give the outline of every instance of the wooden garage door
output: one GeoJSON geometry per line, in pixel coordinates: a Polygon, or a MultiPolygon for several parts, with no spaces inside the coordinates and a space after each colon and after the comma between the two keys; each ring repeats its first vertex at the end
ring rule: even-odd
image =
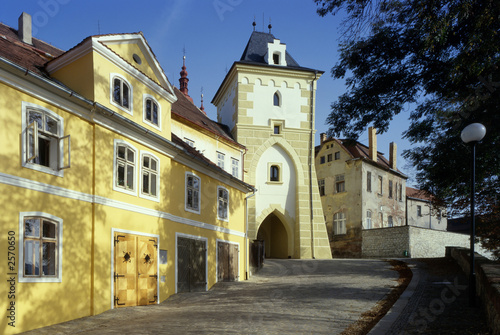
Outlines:
{"type": "Polygon", "coordinates": [[[218,242],[218,258],[217,262],[218,270],[218,281],[236,281],[238,278],[238,252],[239,250],[238,245],[225,242],[218,242]]]}
{"type": "Polygon", "coordinates": [[[115,233],[114,240],[114,277],[115,307],[122,307],[153,304],[157,302],[157,239],[150,237],[119,233],[115,233]]]}
{"type": "Polygon", "coordinates": [[[177,293],[188,292],[206,291],[206,242],[202,240],[179,237],[177,241],[177,293]]]}

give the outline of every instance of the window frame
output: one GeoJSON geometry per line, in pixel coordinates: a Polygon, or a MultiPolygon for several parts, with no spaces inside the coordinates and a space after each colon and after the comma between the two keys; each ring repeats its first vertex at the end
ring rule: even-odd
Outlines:
{"type": "Polygon", "coordinates": [[[366,229],[372,229],[373,227],[372,216],[372,212],[371,210],[367,210],[366,213],[366,229]]]}
{"type": "Polygon", "coordinates": [[[229,220],[229,190],[226,188],[222,186],[218,186],[217,189],[217,219],[223,221],[228,222],[229,220]],[[226,217],[224,217],[220,216],[221,204],[221,199],[219,195],[220,191],[224,191],[227,196],[227,198],[224,203],[224,199],[222,199],[223,203],[224,205],[225,204],[226,213],[226,217]]]}
{"type": "MultiPolygon", "coordinates": [[[[58,283],[62,282],[62,272],[63,250],[63,221],[62,219],[51,214],[35,211],[30,212],[19,212],[19,238],[18,242],[19,250],[18,275],[18,282],[23,283],[58,283]],[[50,221],[56,224],[56,253],[56,276],[25,276],[24,271],[25,266],[24,257],[24,244],[26,240],[31,240],[31,238],[25,238],[25,219],[30,217],[50,221]]],[[[39,240],[43,240],[42,236],[39,240]]],[[[41,245],[39,248],[42,249],[41,245]]]]}
{"type": "Polygon", "coordinates": [[[394,223],[393,216],[389,215],[388,218],[388,227],[394,227],[394,223]]]}
{"type": "Polygon", "coordinates": [[[233,177],[238,178],[239,178],[239,160],[235,158],[231,157],[231,173],[233,177]]]}
{"type": "Polygon", "coordinates": [[[191,172],[185,172],[185,199],[184,203],[185,207],[185,211],[187,211],[192,213],[199,214],[201,213],[201,178],[195,174],[191,172]],[[198,199],[197,204],[197,208],[192,208],[188,206],[188,196],[189,194],[188,181],[190,177],[194,178],[198,180],[198,190],[194,189],[194,186],[192,189],[196,192],[198,193],[197,198],[198,199]]]}
{"type": "Polygon", "coordinates": [[[345,213],[341,211],[334,214],[333,219],[333,223],[334,235],[345,235],[347,234],[346,223],[346,217],[345,213]],[[341,232],[338,231],[341,230],[341,232]]]}
{"type": "Polygon", "coordinates": [[[320,196],[324,196],[325,194],[325,179],[318,179],[318,187],[320,196]]]}
{"type": "Polygon", "coordinates": [[[388,198],[392,199],[393,197],[393,181],[391,180],[389,180],[388,185],[388,198]]]}
{"type": "Polygon", "coordinates": [[[417,205],[417,217],[423,217],[422,212],[422,207],[421,205],[417,205]]]}
{"type": "Polygon", "coordinates": [[[332,162],[333,158],[333,156],[330,152],[330,154],[327,154],[327,162],[332,162]]]}
{"type": "Polygon", "coordinates": [[[282,178],[282,164],[280,163],[268,163],[268,170],[267,168],[268,174],[267,183],[275,184],[279,184],[283,183],[282,178]],[[272,180],[272,171],[270,171],[274,168],[277,168],[278,180],[272,180]]]}
{"type": "Polygon", "coordinates": [[[320,156],[320,164],[325,164],[325,160],[326,162],[325,156],[320,156]]]}
{"type": "Polygon", "coordinates": [[[223,170],[225,170],[225,154],[219,151],[216,152],[217,156],[217,166],[223,170]]]}
{"type": "Polygon", "coordinates": [[[278,89],[273,95],[273,106],[276,107],[281,107],[282,105],[282,96],[278,89]]]}
{"type": "Polygon", "coordinates": [[[141,151],[140,154],[140,187],[138,191],[139,193],[139,197],[154,201],[159,202],[160,190],[160,160],[157,156],[150,152],[146,151],[141,151]],[[144,157],[149,155],[150,160],[153,159],[156,161],[157,168],[156,175],[156,196],[143,192],[143,177],[144,171],[152,173],[154,171],[150,167],[145,169],[144,164],[144,157]]]}
{"type": "MultiPolygon", "coordinates": [[[[133,115],[133,87],[128,80],[127,80],[121,75],[117,73],[110,73],[110,103],[114,106],[127,113],[131,115],[133,115]],[[122,81],[122,86],[124,82],[128,86],[129,92],[129,108],[125,107],[119,103],[114,100],[114,79],[118,79],[122,81]]],[[[121,89],[122,93],[123,89],[121,89]]]]}
{"type": "Polygon", "coordinates": [[[372,177],[371,179],[372,174],[371,171],[367,171],[367,192],[372,192],[372,177]]]}
{"type": "Polygon", "coordinates": [[[334,153],[334,159],[336,160],[340,160],[340,151],[338,151],[334,153]]]}
{"type": "MultiPolygon", "coordinates": [[[[137,185],[138,157],[138,150],[134,146],[127,142],[119,139],[115,139],[114,142],[113,165],[113,190],[132,195],[137,196],[137,185]],[[133,183],[133,189],[127,189],[127,187],[119,186],[117,185],[118,180],[117,176],[118,172],[118,159],[117,155],[119,146],[124,146],[129,147],[129,149],[133,151],[134,155],[134,170],[133,174],[134,178],[133,183]]],[[[125,173],[126,176],[126,170],[125,173]]]]}
{"type": "Polygon", "coordinates": [[[64,118],[58,114],[47,108],[33,103],[22,101],[22,117],[21,121],[22,127],[22,166],[28,168],[60,177],[64,177],[64,170],[71,167],[71,139],[70,135],[64,135],[64,118]],[[56,151],[49,160],[52,161],[48,166],[33,162],[36,155],[29,157],[29,137],[30,131],[33,135],[34,140],[33,147],[33,151],[37,153],[40,134],[44,137],[51,138],[55,141],[51,146],[52,150],[56,151]],[[36,125],[36,120],[29,124],[29,111],[37,112],[50,117],[57,122],[57,129],[56,134],[52,133],[50,134],[44,130],[40,131],[36,125]],[[67,158],[67,165],[64,159],[67,158]],[[67,145],[65,147],[65,141],[67,141],[67,145]]]}
{"type": "Polygon", "coordinates": [[[383,178],[382,176],[378,176],[379,184],[379,191],[378,195],[383,195],[383,178]]]}
{"type": "Polygon", "coordinates": [[[341,193],[346,192],[345,178],[345,174],[335,175],[335,193],[341,193]],[[342,190],[339,190],[339,186],[342,185],[342,190]]]}
{"type": "Polygon", "coordinates": [[[143,122],[156,129],[161,131],[162,127],[161,122],[161,106],[157,99],[156,99],[151,95],[147,94],[143,94],[143,122]],[[157,114],[158,124],[155,124],[151,119],[151,121],[147,119],[147,109],[146,111],[147,105],[147,101],[150,100],[157,105],[157,114]]]}

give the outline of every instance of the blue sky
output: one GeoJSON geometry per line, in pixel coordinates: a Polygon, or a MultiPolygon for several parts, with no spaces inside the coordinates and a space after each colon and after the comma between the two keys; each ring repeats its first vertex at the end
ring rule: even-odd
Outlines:
{"type": "MultiPolygon", "coordinates": [[[[330,104],[346,91],[344,80],[332,80],[330,70],[338,59],[339,29],[342,18],[335,16],[319,17],[316,13],[316,6],[313,0],[147,0],[130,2],[126,1],[65,0],[5,1],[1,5],[0,18],[1,22],[17,29],[19,15],[24,11],[33,16],[34,36],[66,51],[90,35],[113,33],[125,33],[142,31],[171,83],[177,86],[182,64],[183,52],[185,48],[189,85],[189,93],[199,107],[201,90],[203,86],[205,109],[210,118],[216,120],[216,108],[210,103],[226,73],[234,61],[239,60],[253,29],[252,24],[255,17],[257,31],[267,31],[270,19],[274,36],[287,45],[287,50],[301,66],[326,71],[318,83],[316,113],[317,145],[319,141],[319,133],[327,131],[325,120],[330,110],[330,104]]],[[[398,168],[411,177],[407,182],[412,185],[412,172],[400,154],[411,145],[400,135],[407,127],[409,113],[404,113],[392,121],[388,132],[378,136],[378,150],[388,155],[390,141],[398,144],[398,168]]],[[[360,138],[360,142],[369,144],[366,131],[360,138]]]]}

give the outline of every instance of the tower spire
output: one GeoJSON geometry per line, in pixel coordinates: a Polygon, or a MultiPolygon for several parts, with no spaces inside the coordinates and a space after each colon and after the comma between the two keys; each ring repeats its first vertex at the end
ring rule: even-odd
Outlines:
{"type": "Polygon", "coordinates": [[[189,80],[187,77],[188,73],[186,70],[185,61],[186,57],[185,55],[185,51],[184,49],[183,63],[182,70],[180,73],[179,85],[179,89],[186,97],[192,101],[192,98],[189,96],[188,91],[188,84],[189,80]]]}
{"type": "Polygon", "coordinates": [[[203,87],[201,87],[201,104],[200,109],[206,116],[206,114],[203,102],[204,102],[203,97],[204,97],[203,92],[203,87]]]}

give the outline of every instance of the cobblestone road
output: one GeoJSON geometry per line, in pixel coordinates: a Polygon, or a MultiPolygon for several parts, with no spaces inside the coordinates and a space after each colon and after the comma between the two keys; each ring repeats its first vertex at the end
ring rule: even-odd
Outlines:
{"type": "Polygon", "coordinates": [[[398,273],[392,270],[387,262],[376,260],[267,260],[263,269],[249,280],[231,283],[220,283],[206,293],[186,293],[174,295],[161,304],[152,306],[124,308],[111,310],[96,316],[84,318],[32,331],[25,334],[236,334],[339,334],[349,325],[357,320],[362,313],[369,310],[390,291],[398,277],[398,273]]]}

